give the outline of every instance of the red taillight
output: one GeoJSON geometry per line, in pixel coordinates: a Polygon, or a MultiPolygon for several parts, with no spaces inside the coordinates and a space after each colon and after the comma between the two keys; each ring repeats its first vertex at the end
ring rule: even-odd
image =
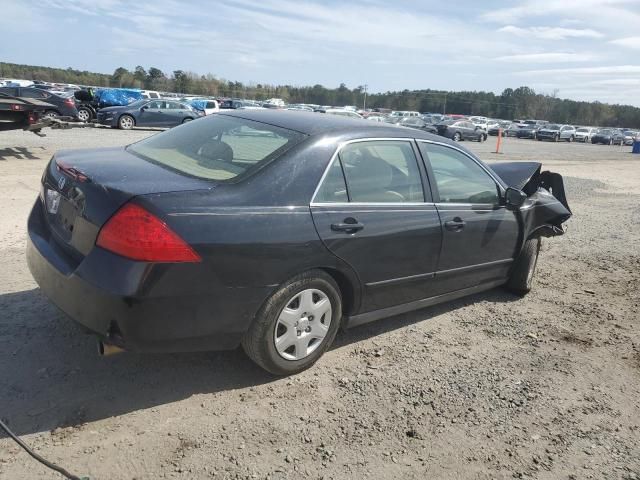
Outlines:
{"type": "Polygon", "coordinates": [[[18,111],[19,111],[23,110],[23,106],[18,104],[11,104],[11,110],[18,111]]]}
{"type": "Polygon", "coordinates": [[[111,217],[99,232],[96,245],[119,255],[139,261],[176,263],[181,262],[198,262],[202,259],[194,250],[161,220],[140,206],[133,204],[126,204],[111,217]]]}
{"type": "Polygon", "coordinates": [[[69,97],[64,100],[64,104],[65,103],[70,106],[75,106],[75,101],[71,98],[69,97]]]}
{"type": "Polygon", "coordinates": [[[34,112],[29,112],[28,117],[28,122],[31,126],[32,125],[38,122],[38,117],[36,113],[34,112]]]}

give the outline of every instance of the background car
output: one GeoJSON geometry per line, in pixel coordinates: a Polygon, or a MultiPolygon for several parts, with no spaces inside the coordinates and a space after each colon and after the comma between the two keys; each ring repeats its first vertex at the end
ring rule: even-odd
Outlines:
{"type": "Polygon", "coordinates": [[[547,140],[551,140],[557,142],[561,140],[565,140],[568,142],[573,142],[575,139],[576,130],[575,127],[567,125],[551,124],[552,125],[547,125],[537,131],[536,136],[538,141],[547,140]]]}
{"type": "Polygon", "coordinates": [[[538,130],[542,127],[535,123],[524,124],[520,125],[518,129],[514,133],[517,138],[535,139],[537,138],[538,130]]]}
{"type": "Polygon", "coordinates": [[[475,125],[467,120],[447,120],[436,125],[438,135],[440,135],[455,141],[468,140],[473,140],[481,142],[487,139],[487,133],[483,128],[475,125]]]}
{"type": "MultiPolygon", "coordinates": [[[[507,130],[514,124],[509,121],[498,121],[488,129],[487,134],[493,136],[497,136],[500,130],[502,130],[502,137],[507,136],[507,130]]],[[[516,128],[517,130],[517,125],[516,128]]]]}
{"type": "Polygon", "coordinates": [[[438,132],[437,128],[433,124],[426,122],[422,119],[418,117],[404,117],[396,124],[398,125],[418,129],[430,133],[437,134],[438,132]]]}
{"type": "Polygon", "coordinates": [[[170,100],[148,100],[144,99],[132,103],[126,106],[108,107],[100,109],[97,114],[97,120],[100,124],[122,129],[130,129],[135,126],[142,127],[172,127],[195,119],[204,116],[204,112],[199,111],[184,103],[170,100]]]}
{"type": "Polygon", "coordinates": [[[639,137],[639,133],[638,131],[630,130],[625,130],[623,131],[624,139],[624,144],[627,145],[632,145],[637,138],[639,137]]]}
{"type": "Polygon", "coordinates": [[[576,129],[575,138],[576,141],[587,143],[590,143],[592,135],[597,131],[597,128],[591,127],[581,127],[576,129]]]}
{"type": "Polygon", "coordinates": [[[43,117],[56,118],[62,116],[67,117],[78,118],[78,112],[74,98],[71,96],[60,96],[45,90],[31,87],[0,87],[0,92],[10,96],[16,97],[33,98],[51,104],[52,108],[48,109],[43,113],[43,117]]]}
{"type": "Polygon", "coordinates": [[[624,135],[621,130],[617,129],[609,128],[601,128],[594,134],[591,140],[591,144],[619,145],[623,146],[624,142],[624,135]]]}
{"type": "Polygon", "coordinates": [[[354,119],[363,119],[363,117],[353,110],[347,109],[332,108],[330,109],[326,109],[325,112],[326,114],[333,115],[342,116],[354,119]]]}

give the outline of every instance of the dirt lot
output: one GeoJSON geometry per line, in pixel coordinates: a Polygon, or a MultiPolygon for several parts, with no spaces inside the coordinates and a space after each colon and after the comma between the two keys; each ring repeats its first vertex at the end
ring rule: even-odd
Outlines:
{"type": "MultiPolygon", "coordinates": [[[[565,236],[544,241],[534,292],[522,300],[499,289],[408,315],[392,318],[340,334],[334,348],[313,368],[292,378],[274,379],[255,367],[241,352],[141,356],[126,354],[105,359],[97,357],[94,338],[85,335],[42,296],[27,269],[24,256],[27,214],[36,196],[43,166],[55,149],[121,145],[150,134],[144,131],[87,130],[54,132],[44,139],[24,132],[0,133],[0,189],[4,203],[0,226],[0,415],[40,453],[74,471],[101,480],[174,478],[311,478],[495,479],[518,478],[561,479],[640,479],[640,337],[639,328],[640,232],[640,160],[625,148],[508,139],[504,155],[493,155],[494,142],[467,144],[485,160],[542,160],[546,167],[564,174],[574,214],[565,236]]],[[[58,479],[3,437],[0,441],[0,479],[58,479]]]]}

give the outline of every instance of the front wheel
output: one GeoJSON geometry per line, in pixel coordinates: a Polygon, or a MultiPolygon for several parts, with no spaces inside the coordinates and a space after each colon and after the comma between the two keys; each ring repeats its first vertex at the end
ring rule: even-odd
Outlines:
{"type": "Polygon", "coordinates": [[[123,115],[119,118],[118,122],[118,126],[120,129],[127,130],[131,129],[135,126],[135,122],[134,118],[129,115],[123,115]]]}
{"type": "Polygon", "coordinates": [[[193,120],[193,118],[189,117],[187,117],[183,119],[182,124],[187,123],[193,120]]]}
{"type": "Polygon", "coordinates": [[[339,287],[329,275],[318,269],[294,277],[273,294],[258,312],[254,321],[242,340],[243,349],[250,358],[262,368],[275,375],[291,375],[302,371],[314,364],[331,345],[339,328],[342,315],[342,304],[339,287]]]}
{"type": "Polygon", "coordinates": [[[571,143],[574,141],[574,136],[571,136],[568,138],[568,142],[571,143]]]}
{"type": "Polygon", "coordinates": [[[515,262],[508,281],[506,285],[507,289],[516,294],[523,296],[527,294],[531,289],[534,275],[537,264],[541,242],[541,238],[535,238],[527,241],[515,262]]]}

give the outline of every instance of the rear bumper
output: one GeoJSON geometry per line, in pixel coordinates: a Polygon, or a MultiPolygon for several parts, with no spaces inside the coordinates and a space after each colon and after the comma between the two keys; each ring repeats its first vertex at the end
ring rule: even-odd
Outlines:
{"type": "Polygon", "coordinates": [[[271,292],[265,288],[236,288],[219,285],[214,277],[204,288],[200,276],[205,266],[201,264],[152,264],[128,260],[96,247],[77,265],[70,263],[64,251],[51,239],[42,214],[41,203],[38,199],[29,218],[28,229],[27,260],[30,271],[44,294],[58,307],[71,318],[99,336],[128,350],[139,352],[167,352],[232,349],[237,347],[263,301],[271,292]]]}

